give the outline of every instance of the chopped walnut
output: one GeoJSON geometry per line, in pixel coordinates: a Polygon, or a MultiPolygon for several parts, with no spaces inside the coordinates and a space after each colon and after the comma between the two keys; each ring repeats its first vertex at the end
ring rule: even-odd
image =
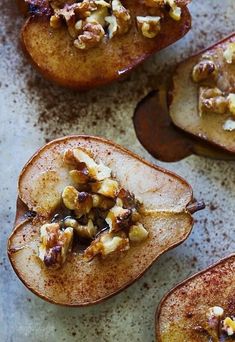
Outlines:
{"type": "Polygon", "coordinates": [[[105,18],[105,20],[109,25],[108,29],[109,37],[110,38],[111,38],[116,35],[121,35],[126,33],[129,31],[131,24],[131,18],[129,10],[125,8],[122,4],[120,0],[113,0],[112,3],[112,15],[105,18]]]}
{"type": "Polygon", "coordinates": [[[215,78],[217,75],[217,67],[213,61],[209,59],[202,59],[199,63],[194,66],[192,73],[192,78],[194,82],[198,83],[204,81],[208,79],[215,78]]]}
{"type": "MultiPolygon", "coordinates": [[[[225,333],[229,336],[233,336],[235,333],[235,317],[233,316],[225,316],[223,308],[219,306],[215,306],[210,308],[209,309],[207,315],[209,327],[215,331],[215,336],[216,340],[221,337],[220,334],[222,329],[223,336],[225,333]],[[218,332],[218,328],[219,326],[219,330],[218,332]],[[221,326],[221,331],[220,329],[221,326]],[[218,334],[219,331],[219,336],[218,334]]],[[[224,336],[222,339],[224,340],[224,336]]]]}
{"type": "Polygon", "coordinates": [[[76,233],[77,231],[78,236],[83,238],[92,239],[94,238],[97,232],[97,229],[93,223],[94,222],[90,219],[89,218],[87,225],[78,225],[75,229],[76,233]]]}
{"type": "Polygon", "coordinates": [[[181,18],[181,9],[178,5],[177,7],[177,2],[174,0],[144,0],[145,5],[151,8],[167,6],[169,7],[169,14],[175,21],[179,21],[181,18]]]}
{"type": "Polygon", "coordinates": [[[207,319],[207,325],[210,331],[211,332],[215,331],[215,334],[217,330],[221,320],[224,314],[224,311],[222,307],[218,306],[214,306],[214,307],[209,308],[208,312],[206,313],[207,319]]]}
{"type": "Polygon", "coordinates": [[[234,318],[226,317],[223,322],[222,329],[223,331],[227,333],[228,336],[231,336],[235,334],[235,320],[234,318]]]}
{"type": "Polygon", "coordinates": [[[121,188],[117,195],[117,200],[119,200],[119,198],[122,202],[121,206],[125,207],[123,208],[129,208],[134,209],[136,206],[137,205],[136,201],[135,196],[128,191],[122,188],[121,188]]]}
{"type": "Polygon", "coordinates": [[[55,29],[59,28],[59,26],[60,28],[62,23],[60,17],[57,15],[53,15],[52,17],[51,15],[50,22],[50,26],[55,29]]]}
{"type": "Polygon", "coordinates": [[[63,202],[66,208],[71,209],[69,210],[74,210],[77,217],[80,217],[85,214],[89,213],[92,207],[93,203],[91,194],[84,192],[79,192],[75,187],[71,186],[67,186],[63,191],[62,196],[63,202]]]}
{"type": "MultiPolygon", "coordinates": [[[[78,34],[78,33],[75,27],[77,13],[80,13],[80,16],[83,15],[85,9],[84,6],[85,3],[85,6],[87,9],[91,5],[86,2],[84,3],[76,3],[70,5],[66,4],[63,8],[55,9],[54,14],[54,16],[64,19],[67,25],[68,31],[70,35],[72,38],[76,38],[78,34]]],[[[87,15],[91,14],[89,13],[91,12],[87,11],[87,15]]],[[[53,22],[50,21],[51,27],[53,23],[53,22]]]]}
{"type": "Polygon", "coordinates": [[[65,261],[72,242],[73,236],[73,228],[69,227],[62,231],[58,223],[52,223],[50,224],[45,224],[41,227],[40,232],[41,242],[39,248],[39,257],[44,263],[46,267],[60,268],[65,261]]]}
{"type": "Polygon", "coordinates": [[[92,48],[98,45],[101,41],[105,33],[104,28],[106,25],[105,18],[108,14],[108,9],[110,5],[107,1],[101,0],[85,0],[78,3],[66,4],[61,8],[55,8],[54,13],[50,20],[51,27],[55,28],[59,27],[59,20],[56,18],[64,18],[67,24],[68,29],[69,33],[74,40],[74,46],[77,48],[82,50],[92,48]]]}
{"type": "Polygon", "coordinates": [[[202,111],[204,111],[213,112],[218,114],[222,114],[226,113],[227,107],[228,105],[227,100],[226,98],[222,96],[217,96],[219,97],[216,97],[208,99],[203,99],[201,105],[202,103],[201,109],[202,107],[202,111]]]}
{"type": "Polygon", "coordinates": [[[83,33],[80,35],[78,37],[74,42],[74,46],[77,48],[82,50],[92,48],[98,45],[104,36],[105,32],[103,28],[100,24],[92,23],[88,23],[84,25],[83,29],[83,33]]]}
{"type": "Polygon", "coordinates": [[[75,210],[77,206],[78,197],[78,193],[77,189],[72,186],[67,186],[63,191],[62,195],[62,199],[65,206],[67,208],[71,210],[75,210]]]}
{"type": "Polygon", "coordinates": [[[177,5],[175,0],[164,0],[164,3],[169,6],[170,6],[170,11],[169,13],[173,20],[174,19],[175,21],[179,21],[181,18],[181,8],[178,6],[177,5]]]}
{"type": "Polygon", "coordinates": [[[77,159],[74,155],[74,150],[68,149],[63,153],[63,163],[64,163],[71,166],[75,166],[79,163],[81,162],[78,160],[77,159]]]}
{"type": "Polygon", "coordinates": [[[106,218],[106,221],[109,226],[110,230],[111,231],[109,232],[122,230],[131,226],[132,218],[132,211],[129,209],[125,209],[116,205],[114,207],[110,209],[106,218]]]}
{"type": "Polygon", "coordinates": [[[211,88],[213,89],[200,87],[199,92],[199,109],[200,115],[205,112],[211,112],[220,114],[224,114],[228,109],[228,100],[218,88],[211,88]]]}
{"type": "Polygon", "coordinates": [[[69,5],[71,5],[75,3],[77,1],[75,0],[65,0],[67,1],[63,0],[48,0],[49,3],[51,7],[55,10],[55,9],[59,9],[63,8],[66,4],[69,5]]]}
{"type": "Polygon", "coordinates": [[[92,191],[105,196],[113,198],[117,195],[119,188],[118,182],[114,180],[110,179],[105,179],[105,180],[98,182],[92,183],[91,186],[92,191]]]}
{"type": "MultiPolygon", "coordinates": [[[[109,16],[108,15],[108,9],[110,6],[110,4],[104,1],[102,1],[98,7],[98,9],[97,10],[92,12],[91,14],[86,20],[87,23],[95,23],[99,24],[103,27],[105,27],[106,26],[105,17],[109,16]]],[[[96,3],[97,5],[97,0],[96,3]]]]}
{"type": "Polygon", "coordinates": [[[77,220],[73,218],[68,216],[69,217],[66,217],[63,221],[64,226],[66,227],[70,227],[74,229],[76,229],[78,226],[78,222],[77,220]]]}
{"type": "Polygon", "coordinates": [[[144,37],[150,38],[154,38],[159,33],[161,28],[160,23],[161,17],[155,16],[144,16],[146,17],[141,16],[137,16],[137,25],[139,29],[142,33],[144,37]]]}
{"type": "Polygon", "coordinates": [[[96,163],[89,155],[86,151],[79,148],[75,149],[72,151],[74,158],[79,162],[85,163],[87,168],[89,172],[90,177],[96,179],[97,181],[101,181],[111,176],[111,169],[103,164],[101,163],[96,163]]]}
{"type": "Polygon", "coordinates": [[[125,8],[122,4],[120,0],[113,0],[112,3],[112,7],[113,15],[117,18],[118,26],[118,32],[119,34],[123,34],[127,32],[129,30],[131,22],[131,18],[129,10],[125,8]]]}
{"type": "Polygon", "coordinates": [[[117,33],[118,31],[118,25],[117,18],[113,15],[111,16],[107,16],[105,19],[105,20],[108,24],[108,35],[111,40],[117,33]]]}
{"type": "MultiPolygon", "coordinates": [[[[79,185],[80,184],[85,184],[90,180],[89,173],[86,167],[85,168],[80,170],[74,169],[76,170],[71,170],[69,173],[71,178],[74,183],[79,185]]],[[[86,164],[82,163],[80,164],[84,164],[84,165],[86,164]]]]}
{"type": "Polygon", "coordinates": [[[230,112],[235,118],[235,95],[234,93],[230,93],[227,98],[228,102],[229,113],[230,112]]]}
{"type": "Polygon", "coordinates": [[[99,208],[103,210],[107,210],[112,208],[115,204],[115,203],[114,199],[110,198],[108,198],[105,196],[98,194],[93,194],[92,197],[93,203],[93,207],[95,208],[99,208]]]}
{"type": "Polygon", "coordinates": [[[85,192],[80,192],[78,193],[77,206],[74,211],[76,216],[78,218],[86,214],[88,214],[93,206],[92,194],[85,192]]]}
{"type": "Polygon", "coordinates": [[[68,23],[71,19],[77,15],[78,17],[83,19],[90,15],[92,10],[96,10],[97,8],[97,6],[91,1],[92,2],[86,1],[81,2],[83,3],[74,3],[70,5],[68,4],[64,4],[66,5],[62,8],[57,9],[54,11],[55,15],[59,16],[65,19],[66,23],[68,24],[68,23]]]}
{"type": "Polygon", "coordinates": [[[235,63],[235,43],[229,43],[225,51],[224,51],[223,55],[225,59],[228,64],[232,64],[235,63]]]}
{"type": "Polygon", "coordinates": [[[129,240],[124,232],[118,233],[120,234],[105,233],[92,242],[90,246],[85,250],[84,256],[87,261],[90,261],[98,254],[105,258],[106,257],[110,254],[116,252],[120,253],[128,250],[130,246],[129,245],[129,240]]]}
{"type": "MultiPolygon", "coordinates": [[[[86,50],[97,46],[102,42],[106,29],[107,29],[109,39],[111,39],[115,36],[123,35],[129,31],[132,23],[131,14],[129,10],[123,5],[121,0],[82,0],[78,2],[74,0],[68,0],[68,2],[57,0],[51,0],[50,3],[54,11],[54,12],[50,19],[50,26],[55,29],[61,26],[63,18],[67,25],[69,34],[74,40],[74,46],[81,50],[86,50]]],[[[160,17],[148,16],[145,17],[137,16],[137,25],[144,36],[148,38],[154,38],[160,30],[160,17]]],[[[177,5],[175,0],[145,0],[144,2],[147,7],[150,7],[150,15],[151,13],[151,8],[160,7],[169,9],[170,16],[175,20],[180,20],[181,16],[181,8],[177,5]]],[[[161,16],[165,16],[163,12],[161,16]]]]}

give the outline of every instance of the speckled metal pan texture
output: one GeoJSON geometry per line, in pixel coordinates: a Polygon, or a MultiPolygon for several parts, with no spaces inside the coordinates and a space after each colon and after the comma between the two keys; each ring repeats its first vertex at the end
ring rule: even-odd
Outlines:
{"type": "Polygon", "coordinates": [[[151,58],[123,81],[104,88],[83,93],[79,93],[57,87],[44,80],[29,64],[21,50],[19,42],[19,32],[24,20],[19,14],[13,0],[1,0],[0,47],[0,166],[0,192],[1,196],[0,213],[0,342],[36,342],[47,341],[51,342],[74,341],[93,342],[154,341],[154,314],[161,297],[178,282],[234,251],[235,247],[234,228],[235,197],[234,193],[235,175],[235,163],[211,160],[194,156],[173,164],[164,164],[155,160],[141,147],[136,138],[132,123],[133,111],[138,101],[159,83],[159,78],[164,80],[177,62],[212,44],[232,32],[235,27],[235,0],[193,0],[189,7],[193,18],[193,29],[180,41],[151,58]],[[13,272],[6,255],[6,246],[7,238],[13,226],[18,176],[21,169],[30,156],[47,141],[64,135],[81,133],[103,136],[123,145],[150,161],[174,171],[188,180],[194,188],[195,197],[206,200],[207,209],[196,214],[196,220],[193,232],[185,243],[161,257],[143,277],[122,293],[98,305],[85,308],[63,308],[48,303],[38,298],[26,289],[13,272]]]}

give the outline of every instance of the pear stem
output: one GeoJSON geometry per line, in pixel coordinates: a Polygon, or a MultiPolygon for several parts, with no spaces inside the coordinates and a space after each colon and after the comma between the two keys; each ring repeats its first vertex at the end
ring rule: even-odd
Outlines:
{"type": "Polygon", "coordinates": [[[187,206],[187,211],[192,214],[198,211],[205,209],[206,205],[205,205],[204,201],[196,201],[192,203],[187,206]]]}

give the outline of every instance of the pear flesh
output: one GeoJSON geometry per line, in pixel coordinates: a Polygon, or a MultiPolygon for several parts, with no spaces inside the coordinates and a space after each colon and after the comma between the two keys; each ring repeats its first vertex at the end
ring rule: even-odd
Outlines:
{"type": "Polygon", "coordinates": [[[231,328],[235,328],[235,322],[230,320],[234,314],[234,303],[235,281],[234,271],[235,269],[235,255],[232,255],[205,270],[193,276],[177,286],[166,295],[161,302],[156,317],[156,329],[157,341],[162,342],[176,342],[180,341],[184,342],[205,341],[234,341],[235,329],[232,330],[227,328],[224,322],[231,326],[231,328]]]}
{"type": "Polygon", "coordinates": [[[145,272],[161,254],[185,240],[192,229],[193,219],[187,207],[192,200],[192,190],[188,183],[173,173],[157,167],[145,161],[131,152],[105,139],[86,136],[72,136],[53,141],[39,150],[25,166],[19,178],[19,198],[16,219],[16,225],[9,239],[8,252],[11,263],[18,276],[29,289],[41,297],[51,302],[71,306],[82,306],[98,302],[117,293],[131,284],[145,272]],[[114,177],[123,188],[132,193],[141,201],[144,209],[139,221],[148,232],[148,237],[140,243],[133,244],[123,255],[111,256],[104,259],[96,257],[87,263],[82,254],[76,253],[70,253],[61,269],[48,269],[42,265],[37,255],[38,247],[40,243],[40,227],[45,224],[52,215],[58,199],[57,195],[67,184],[67,170],[61,158],[66,149],[81,148],[91,152],[94,158],[111,169],[114,177]],[[55,190],[52,197],[47,197],[45,202],[43,196],[35,196],[35,188],[41,187],[44,193],[48,187],[55,190]],[[39,184],[34,183],[36,179],[50,170],[55,172],[48,178],[44,178],[44,184],[40,179],[39,184]],[[25,213],[30,210],[34,212],[33,217],[25,218],[25,213]]]}

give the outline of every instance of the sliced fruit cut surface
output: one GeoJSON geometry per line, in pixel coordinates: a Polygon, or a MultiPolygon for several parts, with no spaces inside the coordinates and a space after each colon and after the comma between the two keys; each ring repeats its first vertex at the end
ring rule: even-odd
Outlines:
{"type": "MultiPolygon", "coordinates": [[[[178,4],[181,9],[181,16],[179,21],[173,19],[166,10],[160,11],[156,8],[150,8],[140,1],[131,1],[127,0],[122,3],[129,12],[131,24],[129,30],[121,35],[113,36],[112,39],[108,39],[107,27],[104,30],[104,37],[97,46],[88,49],[84,48],[76,48],[74,45],[74,40],[69,33],[65,23],[56,28],[52,28],[50,24],[50,10],[47,14],[45,7],[38,7],[34,5],[34,13],[30,15],[23,28],[21,36],[23,48],[36,68],[47,78],[63,86],[79,89],[88,89],[111,82],[118,79],[131,70],[153,53],[158,51],[173,43],[185,35],[191,27],[191,18],[188,10],[186,6],[189,1],[179,1],[178,4]],[[143,18],[140,20],[146,20],[150,11],[156,13],[151,18],[159,18],[161,24],[159,32],[154,37],[150,38],[143,35],[136,22],[137,18],[143,18]]],[[[153,24],[144,23],[145,26],[149,27],[153,24]]],[[[69,21],[69,29],[71,32],[71,25],[69,21]]],[[[75,32],[75,37],[79,34],[75,32]]]]}
{"type": "Polygon", "coordinates": [[[235,312],[235,302],[234,298],[235,286],[235,278],[234,274],[235,266],[235,255],[232,255],[205,270],[195,275],[177,286],[165,296],[160,304],[156,317],[156,325],[157,341],[166,342],[190,342],[199,341],[197,342],[222,341],[228,342],[234,340],[235,330],[234,316],[235,312]]]}
{"type": "Polygon", "coordinates": [[[233,102],[235,90],[235,64],[233,59],[230,60],[227,55],[234,45],[235,39],[235,34],[214,45],[210,48],[195,56],[194,56],[183,62],[178,66],[173,77],[173,86],[171,92],[171,102],[169,108],[169,112],[174,124],[185,131],[209,142],[229,152],[235,153],[235,123],[233,102]]]}
{"type": "Polygon", "coordinates": [[[230,160],[234,160],[235,158],[234,154],[225,151],[215,146],[193,136],[176,127],[172,122],[167,105],[167,87],[162,87],[157,90],[151,92],[139,102],[135,110],[133,118],[134,125],[137,137],[141,143],[153,157],[165,162],[175,162],[194,154],[215,159],[230,160]]]}
{"type": "MultiPolygon", "coordinates": [[[[53,141],[38,151],[25,166],[19,178],[19,196],[16,226],[9,239],[8,251],[10,260],[18,276],[30,290],[48,301],[59,304],[80,306],[95,303],[113,295],[128,286],[143,274],[162,253],[185,240],[191,231],[193,220],[191,214],[194,210],[191,205],[192,199],[192,189],[183,179],[172,173],[148,163],[131,152],[107,140],[101,138],[85,136],[72,136],[53,141]],[[64,241],[66,229],[56,226],[55,214],[61,209],[61,198],[68,207],[64,190],[72,187],[69,177],[70,166],[63,163],[63,155],[68,151],[89,151],[90,159],[86,161],[90,171],[95,169],[91,159],[98,165],[105,165],[106,169],[110,169],[114,181],[123,189],[141,203],[137,217],[138,223],[130,228],[124,226],[123,230],[119,229],[115,240],[101,238],[95,246],[101,247],[100,241],[104,244],[106,249],[98,255],[87,260],[84,256],[84,249],[76,248],[76,241],[81,238],[80,230],[76,238],[77,231],[74,225],[74,239],[70,250],[68,246],[71,241],[71,230],[67,231],[70,240],[66,240],[67,256],[60,268],[55,269],[46,266],[40,258],[39,251],[44,252],[42,242],[46,239],[45,232],[49,224],[54,234],[58,234],[59,246],[65,247],[60,241],[64,241]],[[123,248],[123,243],[119,253],[110,254],[105,252],[112,250],[114,241],[128,243],[128,248],[123,248]],[[23,220],[27,211],[35,214],[23,220]],[[123,240],[123,233],[128,234],[123,240]]],[[[124,203],[123,208],[112,207],[107,215],[106,220],[109,224],[116,212],[124,209],[125,215],[128,206],[125,201],[129,196],[125,198],[122,191],[122,202],[118,199],[118,203],[124,203]]],[[[96,191],[97,182],[93,181],[90,191],[96,191]]],[[[99,181],[98,191],[106,189],[99,181]]],[[[80,153],[79,158],[85,161],[84,154],[80,153]]],[[[94,240],[90,246],[94,249],[94,240]]],[[[115,235],[116,231],[110,232],[115,235]]],[[[74,221],[70,222],[71,227],[74,221]]]]}

